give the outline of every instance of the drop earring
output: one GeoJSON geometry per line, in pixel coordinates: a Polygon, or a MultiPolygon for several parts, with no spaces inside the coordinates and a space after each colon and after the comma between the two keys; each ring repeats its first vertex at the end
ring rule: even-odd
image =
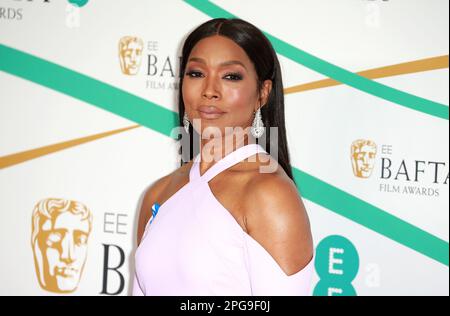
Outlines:
{"type": "Polygon", "coordinates": [[[258,138],[263,135],[264,131],[265,130],[263,120],[262,122],[261,111],[259,107],[258,109],[255,113],[254,111],[255,114],[251,129],[250,130],[252,135],[256,138],[258,138]]]}
{"type": "Polygon", "coordinates": [[[189,126],[190,124],[189,119],[186,112],[184,114],[183,120],[184,128],[187,134],[189,134],[189,126]]]}

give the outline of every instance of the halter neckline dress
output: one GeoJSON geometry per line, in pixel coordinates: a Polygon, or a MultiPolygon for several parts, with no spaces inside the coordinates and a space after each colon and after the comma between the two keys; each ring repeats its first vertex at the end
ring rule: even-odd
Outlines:
{"type": "Polygon", "coordinates": [[[313,259],[301,270],[294,274],[288,276],[264,247],[252,237],[246,233],[232,215],[216,198],[207,183],[218,174],[245,159],[258,153],[267,153],[260,144],[247,144],[226,155],[218,161],[201,176],[200,171],[200,153],[194,158],[189,174],[189,182],[180,189],[161,205],[156,216],[147,222],[141,242],[135,253],[135,272],[133,284],[133,295],[186,296],[227,296],[310,295],[310,287],[314,268],[313,259]]]}

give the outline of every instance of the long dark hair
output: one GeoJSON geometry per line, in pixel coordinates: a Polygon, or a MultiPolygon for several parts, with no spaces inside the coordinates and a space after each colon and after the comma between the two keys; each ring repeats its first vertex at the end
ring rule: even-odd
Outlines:
{"type": "MultiPolygon", "coordinates": [[[[182,96],[182,87],[187,60],[195,44],[204,38],[215,35],[219,35],[224,36],[232,40],[244,50],[254,65],[257,75],[257,83],[258,91],[260,91],[265,80],[272,79],[272,88],[266,104],[261,107],[261,111],[262,119],[264,123],[266,136],[266,144],[261,144],[270,155],[270,148],[278,148],[278,163],[295,183],[292,173],[287,143],[285,124],[284,101],[284,95],[281,70],[277,55],[270,42],[262,32],[252,24],[241,19],[234,18],[230,19],[222,18],[215,18],[200,25],[189,34],[184,43],[182,50],[178,101],[179,109],[179,125],[183,127],[183,120],[185,109],[184,102],[182,96]],[[270,139],[270,127],[278,127],[278,139],[270,139]],[[270,142],[274,143],[271,147],[270,142]]],[[[191,123],[189,129],[190,141],[189,157],[183,157],[182,147],[180,145],[181,165],[194,158],[193,147],[193,137],[194,131],[191,123]]]]}

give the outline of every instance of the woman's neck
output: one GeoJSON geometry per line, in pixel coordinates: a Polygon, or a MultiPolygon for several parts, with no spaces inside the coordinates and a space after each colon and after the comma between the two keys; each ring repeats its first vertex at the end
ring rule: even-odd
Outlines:
{"type": "Polygon", "coordinates": [[[220,137],[209,139],[201,139],[200,144],[200,171],[202,175],[217,162],[232,152],[242,147],[255,142],[253,138],[250,133],[248,133],[250,127],[247,127],[243,133],[238,131],[231,134],[220,137]]]}

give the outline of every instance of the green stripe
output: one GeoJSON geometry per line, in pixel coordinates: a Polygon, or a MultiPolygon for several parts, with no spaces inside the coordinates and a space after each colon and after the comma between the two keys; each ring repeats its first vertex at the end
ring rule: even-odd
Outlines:
{"type": "MultiPolygon", "coordinates": [[[[177,126],[177,113],[104,83],[69,69],[0,44],[0,70],[12,74],[86,102],[136,122],[151,129],[155,130],[166,136],[173,137],[171,133],[172,128],[177,126]]],[[[449,250],[449,244],[429,234],[357,198],[293,167],[294,174],[298,179],[298,183],[302,183],[302,196],[360,224],[448,266],[449,250]]]]}
{"type": "MultiPolygon", "coordinates": [[[[314,56],[283,41],[265,32],[263,32],[271,42],[278,54],[290,59],[295,62],[344,84],[399,105],[427,114],[440,118],[449,120],[449,110],[448,105],[443,104],[429,100],[395,89],[346,70],[314,56]]],[[[206,0],[184,0],[184,1],[212,18],[235,18],[237,17],[220,7],[206,0]]]]}
{"type": "Polygon", "coordinates": [[[449,244],[443,240],[390,214],[385,211],[333,186],[310,175],[296,168],[293,168],[294,177],[297,183],[301,183],[301,187],[300,193],[304,198],[333,211],[338,214],[401,244],[415,250],[448,266],[449,264],[449,244]]]}
{"type": "Polygon", "coordinates": [[[143,125],[152,121],[152,129],[164,135],[168,135],[172,127],[178,124],[178,114],[154,103],[114,87],[110,85],[93,79],[80,73],[75,72],[62,66],[51,63],[15,49],[0,44],[0,70],[4,71],[40,84],[47,87],[88,103],[143,125]]]}

